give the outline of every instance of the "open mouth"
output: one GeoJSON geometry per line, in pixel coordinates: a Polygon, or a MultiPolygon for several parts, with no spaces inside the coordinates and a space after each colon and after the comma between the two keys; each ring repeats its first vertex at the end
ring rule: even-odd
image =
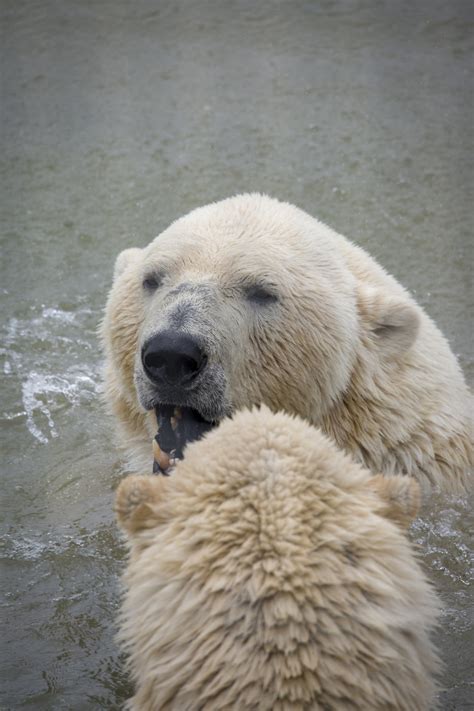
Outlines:
{"type": "Polygon", "coordinates": [[[187,407],[181,407],[170,405],[160,405],[155,408],[158,426],[158,432],[153,441],[153,454],[154,458],[153,473],[169,475],[178,460],[183,458],[183,451],[186,444],[199,439],[208,431],[212,429],[218,423],[206,421],[195,409],[187,407]]]}

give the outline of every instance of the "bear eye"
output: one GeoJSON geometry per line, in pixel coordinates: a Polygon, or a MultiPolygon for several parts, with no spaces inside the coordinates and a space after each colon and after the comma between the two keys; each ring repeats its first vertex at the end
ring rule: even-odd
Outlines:
{"type": "Polygon", "coordinates": [[[143,288],[147,291],[153,291],[157,289],[160,285],[162,280],[162,275],[156,274],[150,274],[145,277],[142,283],[143,288]]]}
{"type": "Polygon", "coordinates": [[[278,298],[274,291],[271,291],[268,287],[261,285],[252,285],[246,289],[246,297],[250,302],[261,305],[268,305],[277,301],[278,301],[278,298]]]}

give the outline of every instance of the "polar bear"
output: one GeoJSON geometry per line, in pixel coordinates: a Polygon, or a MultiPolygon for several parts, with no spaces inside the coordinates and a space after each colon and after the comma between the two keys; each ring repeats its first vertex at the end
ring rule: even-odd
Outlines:
{"type": "Polygon", "coordinates": [[[374,475],[340,451],[325,435],[298,418],[262,409],[241,412],[189,446],[170,477],[132,476],[123,479],[115,498],[119,523],[128,535],[131,551],[125,582],[128,589],[122,610],[120,638],[128,651],[136,689],[129,707],[135,711],[179,711],[227,709],[273,711],[321,710],[332,711],[427,711],[434,708],[438,657],[429,637],[438,615],[438,604],[403,531],[417,510],[420,487],[412,477],[374,475]]]}
{"type": "Polygon", "coordinates": [[[169,423],[177,406],[180,414],[178,449],[238,409],[260,404],[297,414],[332,437],[337,445],[373,471],[390,475],[399,472],[451,490],[467,484],[472,470],[471,421],[472,402],[456,359],[440,331],[402,286],[363,250],[296,207],[259,194],[244,194],[197,209],[175,222],[144,249],[133,248],[123,251],[116,260],[115,276],[101,328],[106,357],[105,396],[121,427],[121,440],[130,457],[133,471],[143,471],[150,463],[150,438],[156,431],[158,423],[169,423]]]}

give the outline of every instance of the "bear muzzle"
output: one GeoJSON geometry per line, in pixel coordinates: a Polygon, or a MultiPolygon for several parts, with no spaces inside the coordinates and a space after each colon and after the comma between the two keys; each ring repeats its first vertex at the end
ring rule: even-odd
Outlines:
{"type": "Polygon", "coordinates": [[[154,472],[168,474],[177,460],[182,459],[186,444],[201,438],[206,432],[213,428],[229,410],[224,397],[225,381],[219,368],[209,362],[208,355],[202,341],[188,334],[170,329],[163,329],[146,340],[140,351],[141,372],[136,372],[135,381],[141,405],[148,409],[154,409],[157,420],[158,432],[153,442],[154,472]]]}

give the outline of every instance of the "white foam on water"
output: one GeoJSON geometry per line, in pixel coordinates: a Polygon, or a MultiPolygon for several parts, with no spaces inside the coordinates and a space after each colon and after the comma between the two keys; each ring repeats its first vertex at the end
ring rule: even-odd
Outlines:
{"type": "Polygon", "coordinates": [[[2,539],[3,556],[9,559],[16,560],[20,560],[33,561],[41,559],[46,552],[48,548],[47,544],[39,540],[29,537],[24,537],[21,539],[17,539],[7,533],[2,539]]]}
{"type": "Polygon", "coordinates": [[[47,443],[50,437],[57,438],[58,434],[52,414],[54,410],[60,408],[65,399],[70,405],[75,405],[84,400],[89,400],[97,391],[97,385],[91,374],[69,371],[63,375],[54,375],[39,373],[32,371],[22,386],[22,401],[26,413],[28,430],[40,442],[47,443]],[[38,415],[43,415],[46,420],[47,426],[46,430],[38,424],[38,415]]]}
{"type": "MultiPolygon", "coordinates": [[[[73,323],[76,318],[77,312],[68,312],[52,307],[50,308],[43,308],[42,314],[42,318],[52,318],[57,319],[65,323],[73,323]]],[[[85,313],[90,313],[87,309],[85,313]]]]}
{"type": "Polygon", "coordinates": [[[38,399],[38,394],[48,392],[48,388],[44,386],[45,377],[32,373],[28,376],[28,380],[22,385],[22,400],[25,408],[27,419],[27,426],[31,434],[42,443],[46,444],[49,441],[47,436],[42,431],[35,423],[34,418],[35,412],[39,410],[46,418],[50,429],[50,435],[55,438],[57,434],[50,411],[46,405],[38,399]]]}
{"type": "Polygon", "coordinates": [[[38,533],[32,531],[25,534],[13,533],[6,533],[1,536],[0,543],[0,554],[4,559],[20,561],[40,561],[44,559],[69,553],[76,556],[78,552],[83,556],[95,559],[110,558],[110,551],[101,544],[101,535],[104,531],[100,527],[94,530],[81,533],[75,531],[71,534],[71,528],[60,527],[38,533]]]}
{"type": "Polygon", "coordinates": [[[474,560],[470,534],[472,518],[472,499],[468,496],[463,497],[438,494],[430,497],[425,506],[422,515],[415,520],[410,529],[412,541],[419,546],[420,553],[425,560],[426,568],[440,579],[450,580],[450,584],[455,584],[459,590],[468,589],[474,581],[474,560]]]}
{"type": "Polygon", "coordinates": [[[3,369],[4,374],[18,382],[18,405],[21,399],[22,410],[2,414],[8,420],[18,416],[26,417],[26,426],[31,435],[39,442],[45,444],[59,435],[54,416],[58,410],[86,402],[97,396],[99,383],[99,368],[96,362],[91,363],[91,356],[95,351],[95,325],[99,315],[84,307],[69,311],[52,306],[41,305],[39,315],[37,307],[33,309],[32,319],[11,318],[4,329],[3,346],[0,353],[4,360],[3,369]],[[85,350],[88,356],[77,364],[85,350]],[[64,371],[64,363],[72,364],[64,371]]]}

